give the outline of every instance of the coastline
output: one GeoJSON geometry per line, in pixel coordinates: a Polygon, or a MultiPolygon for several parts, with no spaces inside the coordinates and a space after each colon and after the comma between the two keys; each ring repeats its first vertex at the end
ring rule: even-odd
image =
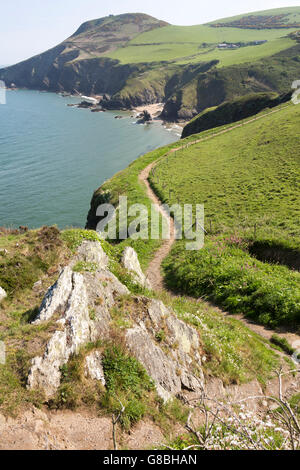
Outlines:
{"type": "Polygon", "coordinates": [[[133,108],[133,112],[136,113],[135,116],[136,117],[144,111],[146,111],[153,117],[153,121],[160,122],[163,127],[168,131],[175,132],[177,136],[181,137],[183,128],[190,121],[175,122],[167,121],[163,120],[159,117],[162,112],[164,107],[164,103],[156,103],[143,105],[133,108]]]}

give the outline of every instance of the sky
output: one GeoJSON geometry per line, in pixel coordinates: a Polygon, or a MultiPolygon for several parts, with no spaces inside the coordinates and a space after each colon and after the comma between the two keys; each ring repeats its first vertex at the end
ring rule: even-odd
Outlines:
{"type": "Polygon", "coordinates": [[[173,24],[182,25],[200,24],[217,19],[260,10],[292,6],[299,6],[299,1],[287,0],[187,0],[111,0],[107,1],[101,0],[15,0],[8,2],[1,0],[0,9],[0,65],[10,65],[42,52],[56,45],[71,35],[85,21],[113,14],[137,12],[150,14],[155,17],[173,24]]]}

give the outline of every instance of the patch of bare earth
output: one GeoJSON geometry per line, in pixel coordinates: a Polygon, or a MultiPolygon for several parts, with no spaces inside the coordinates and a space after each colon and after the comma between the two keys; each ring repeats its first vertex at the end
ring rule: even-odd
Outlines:
{"type": "MultiPolygon", "coordinates": [[[[112,420],[108,417],[99,416],[85,411],[42,411],[33,407],[17,418],[6,418],[0,414],[0,450],[113,450],[112,427],[112,420]]],[[[148,420],[143,420],[131,429],[130,433],[122,433],[119,428],[116,435],[119,442],[119,448],[136,449],[146,449],[156,444],[164,442],[164,437],[159,427],[148,420]]]]}

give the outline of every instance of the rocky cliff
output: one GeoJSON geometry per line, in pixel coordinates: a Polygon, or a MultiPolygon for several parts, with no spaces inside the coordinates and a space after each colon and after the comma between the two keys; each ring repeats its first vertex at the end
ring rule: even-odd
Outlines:
{"type": "Polygon", "coordinates": [[[128,77],[135,71],[136,67],[128,65],[118,65],[118,61],[104,57],[107,53],[125,45],[129,41],[141,33],[165,26],[167,23],[143,14],[125,14],[117,16],[111,16],[87,22],[81,25],[79,29],[70,37],[57,46],[43,53],[15,65],[6,68],[1,71],[0,75],[9,87],[12,82],[18,87],[54,91],[66,91],[74,93],[78,91],[88,94],[107,93],[114,94],[123,87],[128,77]]]}
{"type": "MultiPolygon", "coordinates": [[[[99,242],[86,240],[81,244],[76,255],[62,271],[56,283],[47,291],[33,324],[41,325],[55,318],[56,330],[48,342],[43,355],[33,358],[28,378],[28,388],[42,390],[48,399],[54,396],[61,384],[62,370],[72,356],[78,354],[83,347],[90,343],[95,343],[100,340],[111,341],[112,335],[111,325],[112,321],[111,310],[116,305],[120,297],[129,295],[128,289],[112,273],[109,268],[109,260],[99,242]],[[74,268],[80,262],[90,267],[91,271],[75,272],[74,268]]],[[[200,345],[197,331],[177,318],[172,310],[159,301],[143,296],[136,296],[132,299],[134,307],[130,324],[122,332],[122,337],[128,350],[143,366],[154,382],[158,395],[165,401],[180,394],[182,390],[201,391],[204,381],[201,364],[200,345]],[[167,339],[158,336],[163,327],[166,333],[167,339]]],[[[135,251],[129,247],[123,252],[122,263],[135,282],[143,286],[150,286],[142,272],[135,251]]],[[[85,357],[85,373],[105,386],[105,376],[103,371],[101,350],[92,352],[85,357]]]]}

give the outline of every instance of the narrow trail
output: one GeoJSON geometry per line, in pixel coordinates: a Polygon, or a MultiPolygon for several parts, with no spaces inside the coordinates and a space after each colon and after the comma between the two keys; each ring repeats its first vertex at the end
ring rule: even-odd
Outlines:
{"type": "MultiPolygon", "coordinates": [[[[172,149],[164,155],[144,168],[139,175],[139,181],[146,186],[146,193],[152,203],[158,206],[158,210],[162,216],[166,218],[170,227],[170,238],[164,241],[160,247],[155,253],[153,258],[148,267],[146,274],[154,290],[159,291],[164,290],[168,292],[171,296],[175,296],[174,292],[170,291],[165,285],[163,276],[161,270],[161,266],[163,261],[168,255],[175,241],[175,228],[173,219],[163,208],[160,200],[151,187],[149,181],[149,175],[151,171],[159,162],[163,158],[173,153],[182,149],[182,146],[172,149]]],[[[239,320],[247,326],[251,330],[269,341],[274,333],[276,333],[287,339],[288,342],[296,348],[300,350],[300,335],[288,331],[280,330],[273,330],[252,322],[242,315],[230,315],[216,307],[219,312],[223,314],[239,320]]],[[[287,106],[277,109],[270,112],[233,126],[186,144],[184,148],[192,146],[244,126],[278,112],[287,107],[287,106]]]]}
{"type": "Polygon", "coordinates": [[[166,258],[171,249],[171,248],[175,241],[175,231],[174,222],[173,218],[168,215],[164,210],[161,204],[161,202],[152,189],[148,180],[150,172],[157,162],[153,162],[144,169],[139,175],[139,181],[146,185],[147,195],[152,202],[158,206],[158,210],[161,215],[166,218],[170,226],[170,238],[164,241],[160,248],[156,252],[152,260],[149,265],[148,269],[146,273],[148,279],[151,285],[154,290],[161,290],[165,288],[163,278],[161,271],[161,265],[162,261],[166,258]]]}

